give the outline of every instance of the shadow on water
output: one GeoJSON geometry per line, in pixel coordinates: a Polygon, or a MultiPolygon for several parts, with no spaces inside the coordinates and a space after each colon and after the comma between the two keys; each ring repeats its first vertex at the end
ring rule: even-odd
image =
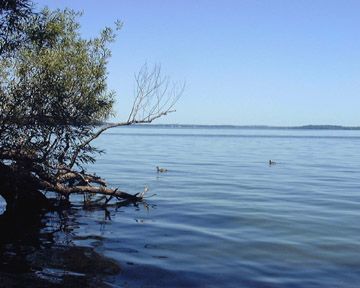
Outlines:
{"type": "MultiPolygon", "coordinates": [[[[0,216],[0,288],[23,287],[47,287],[51,288],[72,287],[166,287],[172,282],[172,287],[203,287],[197,283],[196,276],[189,273],[184,274],[179,271],[172,271],[155,265],[130,262],[120,256],[122,252],[130,249],[127,242],[119,236],[113,243],[108,239],[97,233],[98,228],[105,231],[107,226],[114,223],[111,216],[121,212],[121,208],[125,205],[127,209],[146,211],[156,209],[156,205],[150,205],[145,202],[112,204],[107,209],[99,206],[85,207],[75,200],[75,204],[63,209],[39,214],[28,214],[23,211],[17,213],[6,211],[0,216]],[[101,254],[104,245],[114,248],[117,256],[115,260],[106,257],[101,254]]],[[[164,256],[153,256],[154,261],[162,260],[164,256]]],[[[137,223],[144,221],[141,219],[134,219],[137,223]]],[[[146,251],[137,251],[144,254],[146,258],[146,251]]],[[[143,249],[149,249],[149,244],[143,249]]]]}
{"type": "Polygon", "coordinates": [[[110,287],[105,282],[106,277],[119,274],[120,268],[116,262],[101,255],[90,247],[75,246],[72,240],[74,230],[78,225],[76,218],[76,210],[71,207],[65,210],[38,214],[12,213],[6,210],[0,217],[0,287],[29,287],[29,282],[31,287],[110,287]]]}

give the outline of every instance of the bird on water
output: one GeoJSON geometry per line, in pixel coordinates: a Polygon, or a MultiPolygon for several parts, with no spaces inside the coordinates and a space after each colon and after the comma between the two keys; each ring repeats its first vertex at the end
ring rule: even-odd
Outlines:
{"type": "Polygon", "coordinates": [[[269,160],[269,165],[275,165],[277,163],[275,161],[269,160]]]}
{"type": "Polygon", "coordinates": [[[164,168],[160,168],[159,166],[156,166],[157,170],[157,173],[163,173],[168,171],[168,170],[164,168]]]}

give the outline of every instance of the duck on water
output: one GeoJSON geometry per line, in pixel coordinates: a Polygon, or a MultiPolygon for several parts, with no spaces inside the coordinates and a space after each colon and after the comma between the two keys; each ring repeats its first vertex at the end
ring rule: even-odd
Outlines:
{"type": "Polygon", "coordinates": [[[168,170],[164,168],[159,168],[161,167],[157,166],[156,165],[157,173],[163,173],[168,171],[168,170]]]}

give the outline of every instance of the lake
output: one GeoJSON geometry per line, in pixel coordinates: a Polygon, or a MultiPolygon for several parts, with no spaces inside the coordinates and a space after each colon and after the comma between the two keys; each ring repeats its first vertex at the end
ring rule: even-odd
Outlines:
{"type": "Polygon", "coordinates": [[[101,254],[115,259],[121,266],[121,273],[108,278],[107,283],[113,287],[313,287],[360,287],[360,131],[328,130],[274,130],[248,129],[125,127],[112,130],[97,140],[97,146],[106,150],[89,169],[104,177],[114,186],[131,193],[143,191],[145,185],[150,188],[146,201],[147,205],[129,206],[116,209],[109,209],[111,220],[106,220],[103,211],[86,211],[74,207],[75,222],[71,224],[70,232],[60,231],[56,234],[56,241],[76,245],[93,247],[101,254]],[[157,173],[156,165],[168,169],[167,173],[157,173]],[[275,165],[269,165],[269,159],[276,161],[275,165]]]}

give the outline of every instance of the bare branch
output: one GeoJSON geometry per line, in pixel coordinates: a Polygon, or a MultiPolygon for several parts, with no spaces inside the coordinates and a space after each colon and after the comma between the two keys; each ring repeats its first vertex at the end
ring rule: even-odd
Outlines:
{"type": "Polygon", "coordinates": [[[134,76],[136,88],[132,108],[127,121],[110,124],[101,128],[86,140],[78,146],[73,155],[69,167],[73,167],[80,152],[89,144],[103,133],[109,129],[122,126],[126,126],[134,124],[141,124],[150,123],[159,118],[175,111],[173,108],[183,93],[185,88],[185,83],[173,83],[170,88],[170,81],[168,76],[161,76],[161,65],[155,65],[150,71],[147,64],[144,64],[137,74],[134,76]]]}

